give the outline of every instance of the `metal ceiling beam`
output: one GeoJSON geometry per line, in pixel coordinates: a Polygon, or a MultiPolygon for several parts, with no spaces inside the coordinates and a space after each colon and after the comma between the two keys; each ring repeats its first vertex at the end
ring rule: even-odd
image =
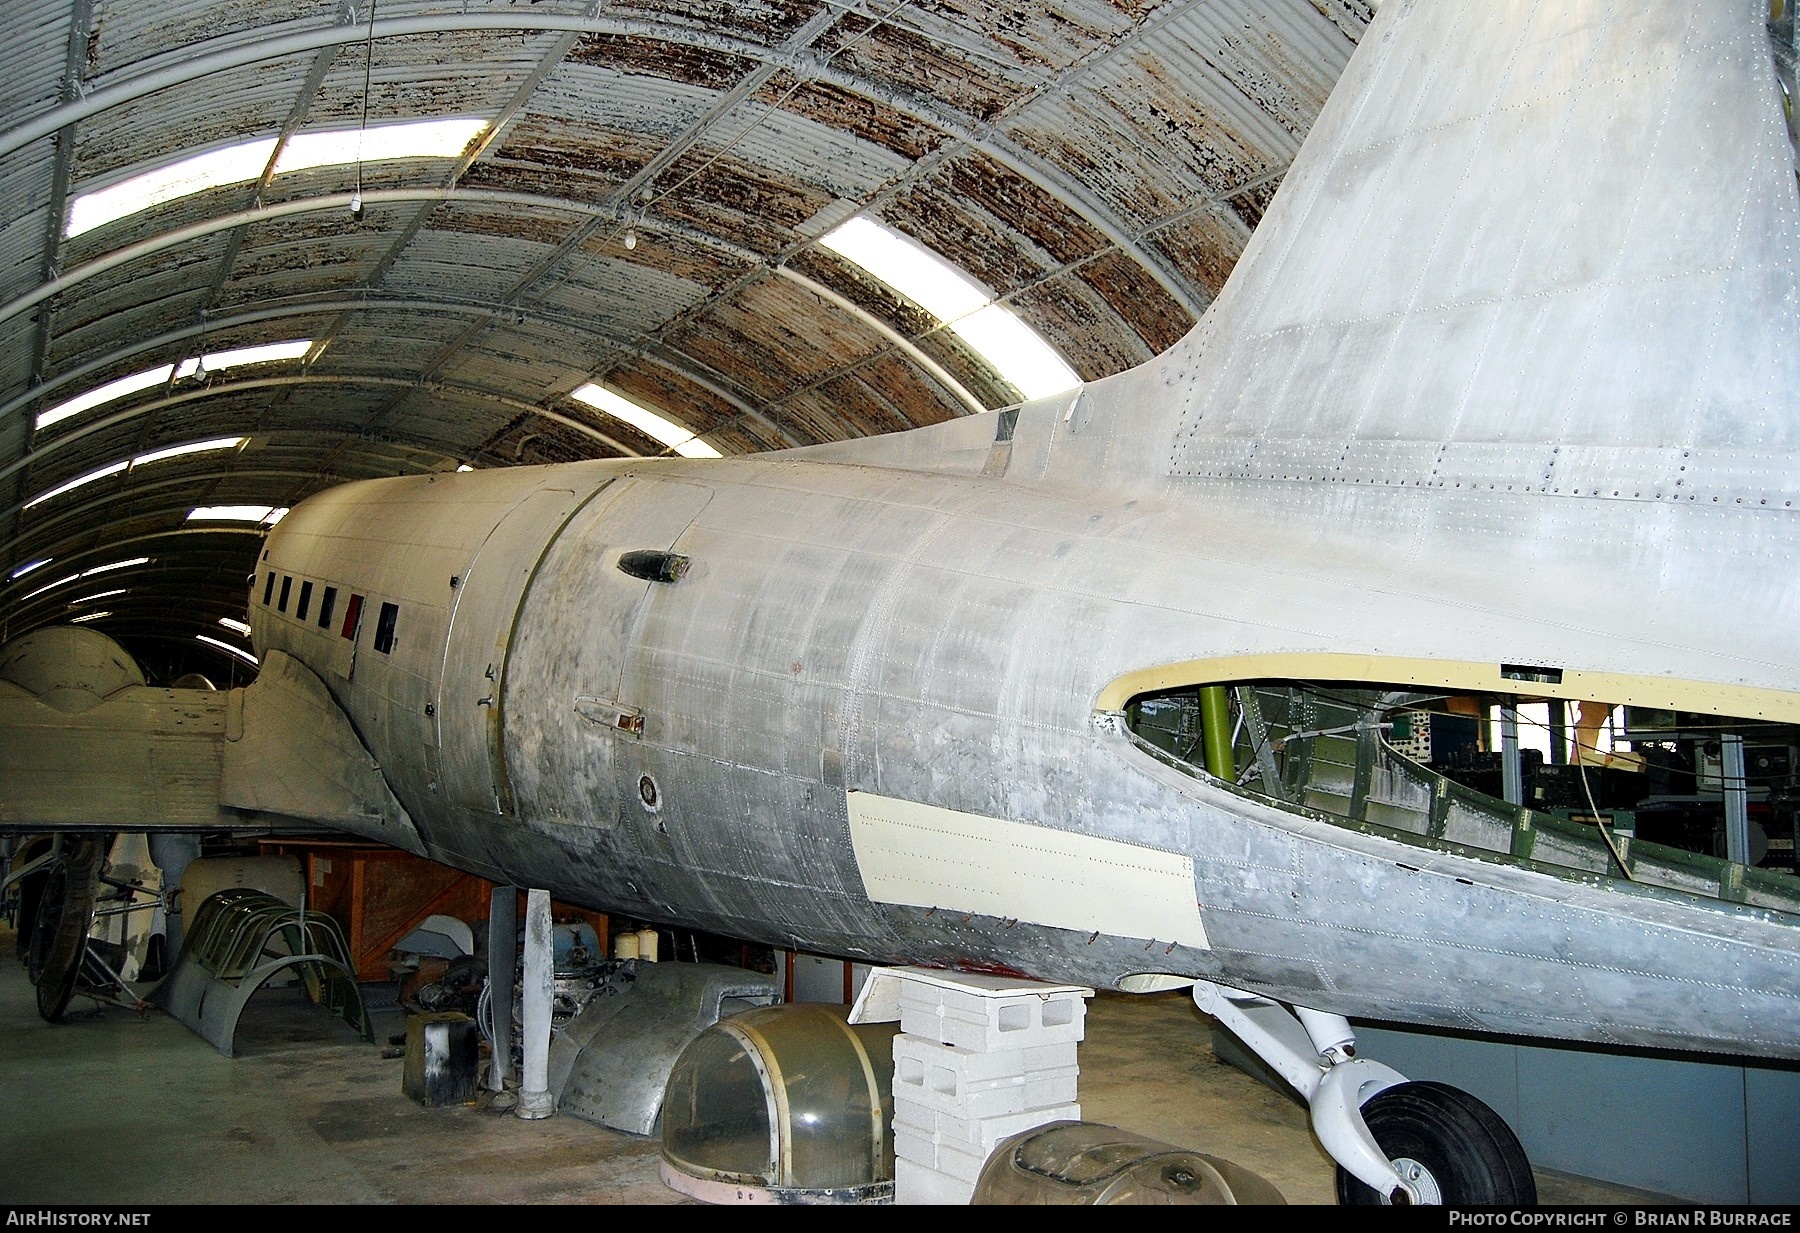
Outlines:
{"type": "MultiPolygon", "coordinates": [[[[503,14],[441,14],[376,20],[373,35],[378,39],[451,32],[486,31],[570,32],[644,38],[712,51],[783,68],[804,79],[822,82],[888,107],[994,159],[1065,204],[1150,273],[1170,296],[1197,317],[1205,305],[1196,303],[1185,278],[1158,253],[1140,246],[1130,229],[1074,181],[1030,155],[997,142],[982,124],[931,99],[881,87],[830,65],[829,57],[776,51],[767,46],[718,33],[608,15],[580,16],[567,14],[514,12],[503,14]]],[[[68,102],[0,134],[0,157],[72,123],[155,92],[209,75],[369,37],[368,26],[348,28],[333,26],[271,35],[234,33],[156,59],[121,82],[96,88],[83,98],[68,102]]]]}

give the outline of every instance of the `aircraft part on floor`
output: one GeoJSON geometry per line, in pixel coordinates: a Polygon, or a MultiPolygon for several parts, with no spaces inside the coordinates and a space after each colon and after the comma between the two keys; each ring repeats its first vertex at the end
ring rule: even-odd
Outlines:
{"type": "Polygon", "coordinates": [[[657,1127],[669,1074],[686,1045],[725,1015],[778,1002],[780,994],[773,977],[740,968],[701,963],[633,963],[631,976],[611,979],[556,1035],[550,1046],[547,1079],[558,1108],[610,1128],[640,1135],[653,1134],[657,1127]]]}
{"type": "Polygon", "coordinates": [[[819,1004],[784,1004],[750,1010],[721,1020],[686,1046],[669,1077],[663,1115],[661,1176],[672,1189],[709,1202],[783,1205],[883,1203],[893,1199],[894,1149],[892,1140],[894,1045],[899,1023],[850,1023],[848,1007],[819,1004]]]}
{"type": "Polygon", "coordinates": [[[252,996],[273,978],[292,969],[304,983],[311,1001],[329,1008],[368,1041],[373,1039],[372,1028],[340,928],[331,917],[298,909],[271,895],[245,887],[219,891],[207,899],[196,913],[173,971],[158,991],[157,1000],[164,1009],[228,1057],[234,1056],[237,1022],[252,996]]]}
{"type": "Polygon", "coordinates": [[[1277,1188],[1254,1172],[1228,1161],[1111,1126],[1079,1121],[1057,1121],[1016,1134],[999,1143],[983,1168],[970,1205],[1284,1205],[1286,1201],[1277,1188]]]}

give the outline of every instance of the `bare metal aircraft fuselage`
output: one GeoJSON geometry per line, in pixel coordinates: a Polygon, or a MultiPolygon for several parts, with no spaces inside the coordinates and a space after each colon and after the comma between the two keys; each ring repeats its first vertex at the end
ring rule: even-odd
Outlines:
{"type": "MultiPolygon", "coordinates": [[[[258,648],[291,654],[324,680],[379,763],[414,828],[401,840],[444,862],[623,914],[816,952],[1146,990],[1198,978],[1345,1015],[1652,1046],[1800,1056],[1800,954],[1779,914],[1360,833],[1173,763],[1127,733],[1121,712],[1129,695],[1210,678],[1208,664],[1359,663],[1362,675],[1477,686],[1453,651],[1553,645],[1578,655],[1585,636],[1562,622],[1463,614],[1454,579],[1405,593],[1377,584],[1348,542],[1283,553],[1275,529],[1130,487],[1101,494],[982,475],[979,449],[948,473],[797,458],[585,464],[356,483],[302,503],[270,536],[250,596],[258,648]],[[1258,569],[1271,555],[1303,566],[1258,569]]],[[[1057,422],[1060,405],[1025,408],[1018,436],[1057,422]]],[[[1591,637],[1594,669],[1618,666],[1615,640],[1591,637]]]]}

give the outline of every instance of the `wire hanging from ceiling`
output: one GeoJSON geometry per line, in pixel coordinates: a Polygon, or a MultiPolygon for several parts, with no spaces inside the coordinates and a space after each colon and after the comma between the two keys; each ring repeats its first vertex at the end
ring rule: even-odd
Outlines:
{"type": "Polygon", "coordinates": [[[363,208],[362,197],[363,143],[368,121],[372,76],[372,61],[376,0],[369,0],[368,30],[365,42],[365,70],[361,102],[361,113],[358,127],[355,184],[350,204],[350,211],[353,217],[360,219],[363,208]]]}

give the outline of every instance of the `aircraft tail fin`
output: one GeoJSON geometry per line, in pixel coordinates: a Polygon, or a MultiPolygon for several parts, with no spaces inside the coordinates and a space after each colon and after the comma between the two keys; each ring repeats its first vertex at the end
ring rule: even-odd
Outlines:
{"type": "Polygon", "coordinates": [[[1090,386],[1061,419],[1046,471],[1074,480],[1335,484],[1497,490],[1637,501],[1750,497],[1779,507],[1800,496],[1800,420],[1789,408],[1800,379],[1800,277],[1795,164],[1762,0],[1659,0],[1630,7],[1592,3],[1474,5],[1392,0],[1382,6],[1220,298],[1184,341],[1151,363],[1090,386]]]}

